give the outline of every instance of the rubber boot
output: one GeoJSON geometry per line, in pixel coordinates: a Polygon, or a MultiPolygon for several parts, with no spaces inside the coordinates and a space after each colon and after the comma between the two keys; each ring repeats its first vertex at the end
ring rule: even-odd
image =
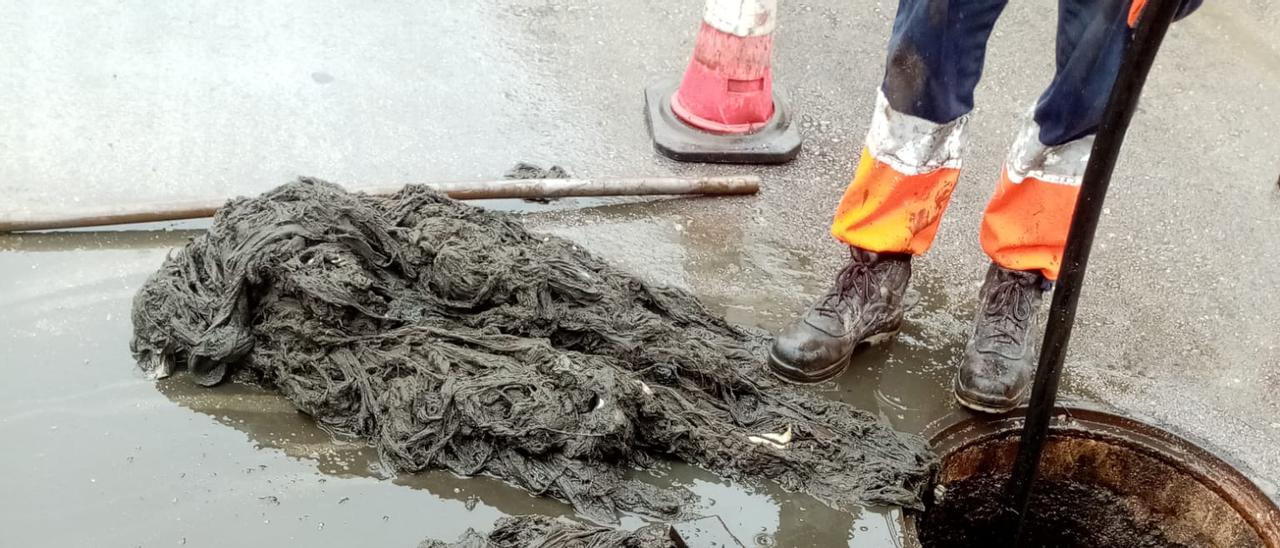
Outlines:
{"type": "Polygon", "coordinates": [[[1023,400],[1034,372],[1037,355],[1038,316],[1043,295],[1048,285],[1041,273],[1010,270],[991,264],[979,295],[979,304],[973,332],[966,346],[965,354],[954,381],[955,396],[961,405],[974,410],[989,413],[1003,413],[1013,409],[1023,400]]]}
{"type": "Polygon", "coordinates": [[[834,286],[776,338],[771,350],[769,364],[772,371],[783,378],[798,382],[820,382],[837,376],[845,369],[854,350],[861,343],[877,344],[891,339],[899,330],[903,315],[903,295],[910,279],[911,267],[910,254],[882,254],[851,247],[850,260],[838,275],[834,286]]]}

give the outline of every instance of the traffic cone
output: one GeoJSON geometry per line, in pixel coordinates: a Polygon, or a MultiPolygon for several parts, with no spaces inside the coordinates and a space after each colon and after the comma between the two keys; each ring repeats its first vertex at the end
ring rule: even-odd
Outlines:
{"type": "Polygon", "coordinates": [[[648,87],[645,92],[647,121],[655,148],[664,155],[679,161],[775,164],[790,161],[799,153],[801,141],[784,94],[773,87],[771,61],[777,12],[776,0],[707,0],[692,59],[682,79],[662,82],[648,87]]]}

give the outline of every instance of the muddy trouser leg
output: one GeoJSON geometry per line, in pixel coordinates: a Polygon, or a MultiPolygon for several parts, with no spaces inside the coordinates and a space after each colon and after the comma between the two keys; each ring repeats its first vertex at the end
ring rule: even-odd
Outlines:
{"type": "Polygon", "coordinates": [[[876,252],[924,253],[931,245],[959,174],[962,137],[967,115],[973,106],[973,91],[981,75],[987,40],[1007,0],[901,0],[892,30],[884,79],[878,95],[859,166],[837,209],[831,231],[834,237],[852,246],[876,252]]]}
{"type": "Polygon", "coordinates": [[[980,238],[983,248],[996,264],[1012,270],[1039,271],[1052,281],[1057,277],[1072,214],[1090,150],[1125,49],[1132,33],[1127,23],[1129,0],[1060,0],[1056,50],[1056,74],[1032,110],[1012,146],[995,193],[988,205],[983,219],[980,238]]]}

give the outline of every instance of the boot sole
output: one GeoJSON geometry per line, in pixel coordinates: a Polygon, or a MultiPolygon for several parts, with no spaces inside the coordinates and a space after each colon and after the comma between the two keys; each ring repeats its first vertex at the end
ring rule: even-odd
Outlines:
{"type": "Polygon", "coordinates": [[[1006,406],[995,406],[987,403],[970,400],[963,396],[957,380],[953,380],[953,395],[958,404],[968,409],[987,414],[1004,414],[1009,412],[1018,407],[1025,394],[1026,389],[1019,393],[1017,397],[1013,399],[1011,403],[1006,406]]]}
{"type": "Polygon", "coordinates": [[[790,366],[775,356],[771,350],[769,356],[769,370],[782,380],[799,384],[813,384],[823,382],[839,376],[849,367],[852,355],[862,346],[875,346],[891,342],[897,335],[900,330],[896,330],[867,337],[852,347],[851,351],[838,360],[822,368],[816,373],[801,372],[790,366]]]}

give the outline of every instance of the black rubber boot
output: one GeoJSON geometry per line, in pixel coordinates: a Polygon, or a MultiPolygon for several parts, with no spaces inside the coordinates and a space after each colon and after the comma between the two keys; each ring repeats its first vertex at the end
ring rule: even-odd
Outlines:
{"type": "Polygon", "coordinates": [[[1003,413],[1013,409],[1023,400],[1034,371],[1037,355],[1038,316],[1043,294],[1048,284],[1040,273],[1010,270],[991,264],[981,290],[973,334],[968,341],[963,359],[954,381],[955,395],[960,404],[977,411],[991,413],[1003,413]]]}
{"type": "Polygon", "coordinates": [[[784,329],[774,342],[770,355],[770,367],[773,372],[789,380],[800,382],[820,382],[837,376],[847,367],[851,354],[860,343],[875,344],[889,340],[898,332],[903,316],[902,299],[911,274],[911,256],[907,254],[880,254],[851,247],[850,260],[838,275],[835,285],[805,312],[803,316],[784,329]]]}

